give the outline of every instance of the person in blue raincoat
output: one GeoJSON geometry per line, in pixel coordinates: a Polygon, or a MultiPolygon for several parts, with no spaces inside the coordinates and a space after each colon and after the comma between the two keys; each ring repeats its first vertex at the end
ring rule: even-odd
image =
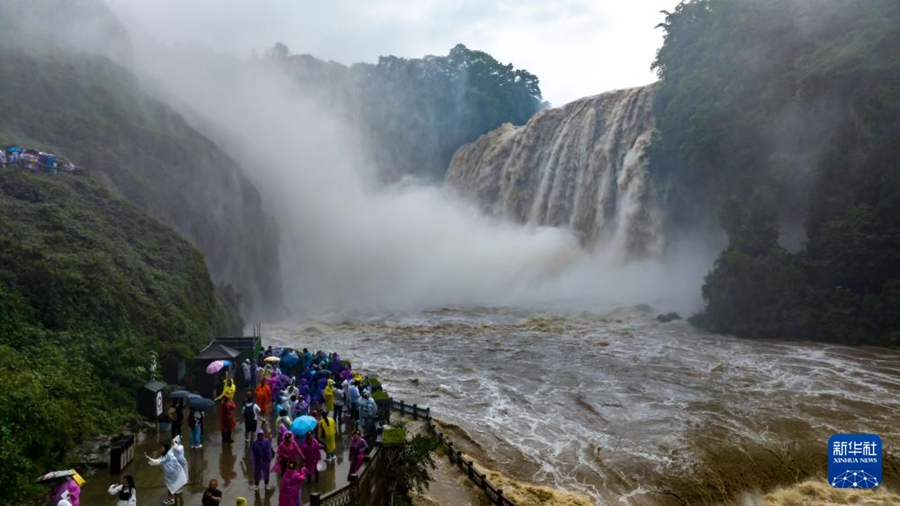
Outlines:
{"type": "Polygon", "coordinates": [[[375,421],[377,416],[378,410],[377,404],[371,397],[370,393],[367,388],[362,394],[362,399],[359,406],[360,426],[364,435],[367,437],[375,433],[375,421]]]}

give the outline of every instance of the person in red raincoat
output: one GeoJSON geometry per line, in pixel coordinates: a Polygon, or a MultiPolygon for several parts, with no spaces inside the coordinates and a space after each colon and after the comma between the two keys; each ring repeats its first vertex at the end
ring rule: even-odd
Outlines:
{"type": "Polygon", "coordinates": [[[229,443],[233,442],[232,436],[232,432],[235,427],[235,423],[234,414],[236,407],[230,397],[224,397],[220,409],[219,427],[222,433],[222,443],[229,443]]]}
{"type": "Polygon", "coordinates": [[[271,391],[267,383],[263,380],[257,387],[255,391],[256,404],[260,407],[263,415],[267,415],[271,406],[271,391]]]}

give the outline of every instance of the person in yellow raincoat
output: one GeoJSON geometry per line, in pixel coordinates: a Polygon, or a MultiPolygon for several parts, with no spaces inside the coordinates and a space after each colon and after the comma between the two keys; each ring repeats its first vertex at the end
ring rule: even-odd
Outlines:
{"type": "Polygon", "coordinates": [[[326,453],[326,460],[334,460],[335,458],[336,435],[337,429],[337,423],[335,419],[329,417],[327,412],[325,412],[318,424],[318,428],[317,432],[318,438],[324,445],[326,453]]]}
{"type": "Polygon", "coordinates": [[[233,399],[235,394],[236,388],[233,378],[227,378],[224,383],[223,390],[221,394],[213,400],[217,401],[225,397],[233,399]]]}
{"type": "Polygon", "coordinates": [[[326,414],[330,412],[334,413],[334,381],[329,378],[323,392],[323,396],[325,404],[325,410],[326,414]]]}

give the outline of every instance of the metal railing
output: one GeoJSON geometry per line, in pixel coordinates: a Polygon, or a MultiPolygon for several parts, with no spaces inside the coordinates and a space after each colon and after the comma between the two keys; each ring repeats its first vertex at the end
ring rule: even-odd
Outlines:
{"type": "Polygon", "coordinates": [[[479,488],[484,492],[486,497],[496,506],[517,506],[515,502],[503,495],[502,489],[491,482],[484,473],[480,473],[474,467],[473,461],[465,458],[462,452],[454,448],[453,443],[440,432],[436,430],[429,408],[421,408],[416,404],[408,405],[403,401],[395,401],[391,399],[391,410],[398,411],[402,415],[409,415],[415,420],[423,419],[431,435],[437,438],[439,442],[447,452],[450,462],[454,464],[479,488]]]}
{"type": "MultiPolygon", "coordinates": [[[[310,506],[374,506],[381,504],[387,494],[385,476],[385,472],[383,468],[380,448],[376,446],[368,456],[362,468],[355,474],[350,476],[350,482],[345,486],[325,494],[311,493],[310,506]]],[[[390,409],[411,417],[415,420],[424,420],[429,433],[438,440],[441,446],[446,450],[449,460],[475,484],[495,506],[518,506],[515,502],[504,495],[502,489],[491,482],[484,473],[480,473],[474,466],[474,462],[464,456],[442,432],[437,431],[429,408],[389,399],[390,409]]]]}
{"type": "Polygon", "coordinates": [[[376,446],[366,458],[364,464],[355,474],[351,475],[349,483],[343,487],[324,494],[314,492],[310,496],[310,506],[369,506],[380,504],[382,497],[386,491],[383,488],[383,470],[379,469],[381,461],[379,448],[376,446]]]}

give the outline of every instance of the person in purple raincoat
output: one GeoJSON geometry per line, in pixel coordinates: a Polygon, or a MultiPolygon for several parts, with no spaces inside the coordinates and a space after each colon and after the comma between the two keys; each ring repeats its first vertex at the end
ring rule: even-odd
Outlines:
{"type": "Polygon", "coordinates": [[[331,366],[331,370],[335,378],[339,378],[342,369],[341,360],[339,354],[335,351],[332,361],[331,366]]]}
{"type": "Polygon", "coordinates": [[[272,375],[268,380],[269,387],[272,393],[272,397],[273,401],[277,401],[280,397],[281,392],[283,388],[282,383],[277,373],[273,371],[272,375]]]}
{"type": "Polygon", "coordinates": [[[269,483],[269,475],[273,454],[270,440],[267,439],[262,429],[257,429],[257,437],[251,445],[251,459],[253,468],[254,480],[254,484],[249,487],[253,490],[257,490],[261,481],[264,483],[267,490],[271,490],[275,487],[269,483]]]}
{"type": "Polygon", "coordinates": [[[352,381],[353,373],[349,362],[347,365],[343,366],[343,370],[341,372],[339,376],[342,384],[344,380],[345,381],[352,381]]]}
{"type": "Polygon", "coordinates": [[[308,401],[309,401],[310,397],[310,391],[307,379],[303,378],[300,383],[300,385],[298,388],[298,394],[308,401]]]}

